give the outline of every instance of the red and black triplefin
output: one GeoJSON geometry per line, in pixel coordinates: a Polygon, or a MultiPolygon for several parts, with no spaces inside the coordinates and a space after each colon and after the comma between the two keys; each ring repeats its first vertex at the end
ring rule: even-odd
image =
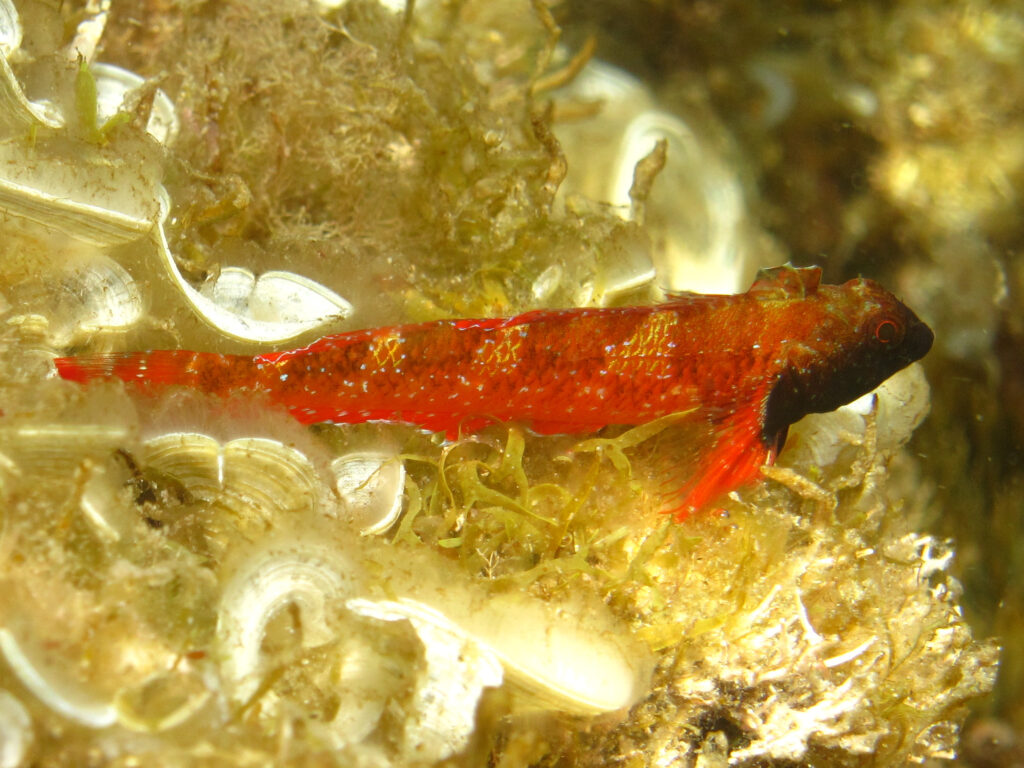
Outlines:
{"type": "Polygon", "coordinates": [[[790,425],[808,413],[830,411],[861,396],[930,350],[934,334],[907,306],[872,280],[856,279],[839,286],[820,285],[821,269],[784,266],[762,271],[748,292],[736,295],[679,294],[656,306],[531,311],[511,318],[448,320],[352,332],[324,337],[302,349],[243,356],[184,351],[155,351],[59,358],[54,362],[61,377],[75,381],[112,377],[158,385],[181,385],[224,396],[242,389],[263,391],[304,423],[404,422],[456,437],[460,431],[472,431],[493,420],[521,422],[537,433],[588,433],[609,425],[635,425],[681,411],[710,426],[711,439],[682,490],[676,512],[680,518],[759,476],[759,466],[774,461],[790,425]]]}

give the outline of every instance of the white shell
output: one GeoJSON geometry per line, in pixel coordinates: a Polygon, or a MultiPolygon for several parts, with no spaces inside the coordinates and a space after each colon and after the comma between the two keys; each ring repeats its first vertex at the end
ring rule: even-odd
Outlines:
{"type": "Polygon", "coordinates": [[[294,605],[302,616],[302,643],[304,647],[316,647],[332,640],[336,634],[327,624],[325,617],[326,607],[350,597],[354,588],[353,567],[338,550],[323,546],[317,540],[294,544],[284,551],[272,550],[252,556],[224,587],[218,619],[217,636],[221,648],[222,668],[232,699],[245,702],[256,692],[262,679],[261,648],[267,624],[276,613],[288,605],[294,605]]]}
{"type": "Polygon", "coordinates": [[[115,708],[111,702],[96,698],[93,693],[70,679],[59,670],[47,664],[48,654],[28,654],[9,629],[0,629],[0,649],[9,667],[24,687],[50,709],[77,723],[93,728],[104,728],[113,725],[117,719],[115,708]]]}
{"type": "MultiPolygon", "coordinates": [[[[97,96],[97,120],[100,125],[115,116],[131,93],[145,84],[144,78],[132,72],[110,64],[94,63],[90,68],[95,80],[97,96]]],[[[146,126],[147,132],[162,144],[168,144],[174,140],[178,131],[178,121],[174,105],[164,92],[158,89],[155,94],[149,119],[146,126]]]]}
{"type": "Polygon", "coordinates": [[[568,613],[561,617],[544,605],[524,603],[504,596],[490,601],[468,624],[467,629],[494,650],[504,665],[509,682],[525,696],[528,705],[555,709],[578,715],[594,715],[623,709],[635,703],[645,691],[649,673],[644,654],[626,642],[627,638],[589,626],[585,617],[568,613]]]}
{"type": "Polygon", "coordinates": [[[655,182],[648,208],[669,203],[673,212],[666,217],[669,222],[661,262],[666,271],[664,276],[667,285],[708,293],[729,293],[740,289],[739,281],[742,263],[739,245],[739,232],[745,213],[741,188],[733,173],[701,139],[681,117],[650,109],[638,115],[624,129],[616,165],[617,173],[612,182],[613,199],[628,199],[635,165],[653,149],[657,140],[664,137],[668,144],[668,164],[655,182]]]}
{"type": "Polygon", "coordinates": [[[31,718],[22,704],[6,690],[0,690],[0,768],[17,768],[27,764],[26,759],[28,751],[34,740],[31,718]]]}
{"type": "Polygon", "coordinates": [[[22,38],[22,28],[17,10],[10,0],[0,0],[0,121],[8,120],[16,124],[29,125],[36,123],[52,128],[59,128],[63,126],[63,117],[55,105],[48,101],[32,101],[28,99],[9,63],[8,57],[19,49],[22,38]]]}
{"type": "Polygon", "coordinates": [[[76,342],[91,340],[96,333],[124,331],[142,320],[145,308],[141,291],[132,276],[118,263],[106,256],[92,255],[75,263],[66,271],[41,273],[37,280],[44,286],[43,294],[50,307],[48,332],[50,343],[58,347],[65,347],[76,342]]]}
{"type": "Polygon", "coordinates": [[[205,500],[221,486],[223,481],[223,469],[221,443],[214,438],[200,433],[183,432],[160,435],[149,439],[144,442],[140,459],[155,470],[177,479],[189,493],[205,500]]]}
{"type": "Polygon", "coordinates": [[[298,536],[247,556],[224,587],[217,627],[218,658],[223,659],[221,669],[228,695],[239,705],[261,694],[261,708],[274,707],[282,693],[269,690],[259,693],[275,660],[264,655],[264,640],[270,620],[289,605],[298,612],[302,648],[323,648],[328,656],[336,654],[336,661],[331,661],[338,695],[338,711],[331,721],[322,723],[321,735],[340,746],[359,742],[371,735],[386,712],[391,710],[403,728],[400,747],[405,762],[430,763],[449,757],[465,747],[474,730],[476,708],[484,687],[502,684],[502,668],[496,656],[439,613],[416,603],[367,600],[356,595],[367,591],[356,565],[337,547],[310,536],[298,536]],[[423,665],[411,664],[395,670],[397,659],[381,653],[382,630],[374,621],[394,622],[408,619],[423,646],[423,665]],[[397,680],[401,703],[392,700],[389,684],[397,680]]]}
{"type": "Polygon", "coordinates": [[[25,425],[9,427],[0,427],[0,444],[5,452],[18,455],[21,469],[30,468],[36,472],[59,474],[66,477],[71,475],[81,463],[81,456],[84,451],[92,451],[94,455],[104,451],[112,451],[130,439],[131,429],[127,424],[112,424],[34,423],[25,425]]]}
{"type": "Polygon", "coordinates": [[[347,317],[352,311],[351,304],[330,290],[302,276],[287,272],[268,272],[258,279],[247,269],[229,266],[221,270],[220,277],[197,290],[183,277],[174,259],[167,242],[163,224],[170,206],[165,192],[159,196],[160,212],[155,232],[161,263],[173,286],[200,318],[222,336],[243,341],[264,344],[281,344],[318,329],[335,319],[347,317]],[[270,276],[266,286],[260,284],[270,276]]]}
{"type": "Polygon", "coordinates": [[[79,330],[86,333],[116,329],[125,329],[140,321],[143,311],[143,299],[137,284],[126,270],[110,258],[102,258],[94,261],[85,269],[78,270],[75,274],[81,306],[77,314],[79,330]]]}
{"type": "Polygon", "coordinates": [[[66,158],[45,156],[33,152],[21,142],[0,143],[0,209],[6,214],[32,223],[47,231],[57,230],[85,242],[101,246],[109,246],[137,240],[151,230],[159,209],[154,188],[136,171],[68,162],[66,158]]]}
{"type": "Polygon", "coordinates": [[[18,13],[11,0],[0,0],[0,55],[7,56],[20,47],[23,33],[18,13]]]}
{"type": "Polygon", "coordinates": [[[445,759],[465,748],[475,728],[477,707],[484,688],[502,685],[503,671],[498,657],[489,649],[481,645],[443,615],[427,606],[409,600],[376,602],[358,598],[347,601],[346,607],[358,615],[385,621],[409,620],[424,646],[425,670],[417,680],[410,708],[414,714],[404,722],[404,750],[407,757],[433,762],[445,759]]]}
{"type": "Polygon", "coordinates": [[[564,277],[564,270],[559,264],[552,264],[544,269],[534,281],[532,285],[532,292],[535,299],[542,301],[549,298],[557,289],[561,283],[564,277]]]}
{"type": "Polygon", "coordinates": [[[336,479],[336,488],[355,524],[364,535],[382,533],[389,529],[401,512],[406,470],[400,459],[392,454],[368,451],[351,453],[336,459],[331,463],[331,469],[336,479]]]}
{"type": "Polygon", "coordinates": [[[608,614],[604,606],[589,605],[557,606],[534,600],[521,593],[482,595],[452,584],[440,589],[406,587],[407,595],[387,604],[387,610],[401,613],[412,622],[432,622],[448,628],[457,627],[460,642],[472,642],[481,654],[491,654],[502,662],[506,680],[519,697],[521,707],[549,709],[580,715],[593,715],[623,709],[635,703],[646,690],[652,669],[649,655],[608,614]]]}
{"type": "Polygon", "coordinates": [[[297,274],[281,271],[267,271],[257,278],[250,270],[239,267],[225,267],[215,278],[202,286],[199,292],[221,307],[257,323],[285,328],[294,327],[304,330],[310,326],[324,323],[332,319],[350,314],[353,308],[347,301],[315,282],[297,274]]]}
{"type": "Polygon", "coordinates": [[[790,441],[794,447],[786,451],[787,462],[795,466],[826,466],[834,462],[843,446],[849,442],[849,435],[858,440],[865,436],[866,428],[865,416],[876,407],[877,447],[884,450],[891,450],[905,443],[927,415],[930,408],[930,390],[921,364],[915,363],[892,376],[873,391],[833,412],[809,415],[794,426],[792,434],[799,437],[790,441]]]}
{"type": "MultiPolygon", "coordinates": [[[[400,13],[404,11],[406,7],[406,0],[378,0],[379,5],[386,9],[396,13],[400,13]]],[[[317,4],[323,11],[332,11],[343,7],[348,4],[349,0],[317,0],[317,4]]]]}
{"type": "Polygon", "coordinates": [[[601,266],[606,285],[596,287],[598,301],[653,281],[656,269],[659,284],[671,290],[729,293],[742,289],[743,269],[747,256],[745,241],[745,204],[738,178],[684,115],[659,110],[653,96],[640,81],[620,69],[599,61],[591,61],[571,84],[556,95],[560,100],[601,102],[601,110],[595,117],[555,126],[571,169],[563,188],[566,194],[578,193],[616,205],[624,218],[631,215],[630,191],[637,162],[650,153],[659,138],[667,141],[667,164],[655,180],[646,207],[646,220],[654,241],[663,244],[652,263],[643,251],[616,255],[601,266]]]}
{"type": "Polygon", "coordinates": [[[112,0],[88,0],[78,23],[74,37],[65,48],[65,54],[68,60],[76,63],[83,60],[92,64],[98,46],[105,30],[112,0]]]}
{"type": "Polygon", "coordinates": [[[212,436],[193,432],[160,434],[143,442],[142,460],[145,464],[178,480],[191,495],[199,499],[216,502],[234,513],[237,520],[288,518],[319,507],[320,479],[310,460],[298,450],[275,440],[256,437],[237,438],[222,444],[212,436]]]}

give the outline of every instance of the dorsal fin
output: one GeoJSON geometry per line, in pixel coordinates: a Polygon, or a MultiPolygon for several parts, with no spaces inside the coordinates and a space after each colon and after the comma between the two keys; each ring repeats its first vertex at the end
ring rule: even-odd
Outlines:
{"type": "Polygon", "coordinates": [[[796,267],[790,264],[780,266],[761,269],[748,292],[758,298],[767,299],[803,298],[814,294],[817,290],[821,280],[822,271],[820,267],[796,267]]]}
{"type": "Polygon", "coordinates": [[[677,291],[663,290],[666,302],[679,302],[691,300],[698,300],[705,297],[708,295],[688,290],[677,290],[677,291]]]}
{"type": "MultiPolygon", "coordinates": [[[[753,283],[747,292],[756,298],[766,300],[775,300],[791,298],[803,298],[815,294],[821,282],[822,271],[820,267],[796,267],[788,263],[780,266],[760,269],[753,283]]],[[[704,294],[683,290],[676,291],[664,291],[668,302],[716,300],[724,297],[720,294],[704,294]]]]}

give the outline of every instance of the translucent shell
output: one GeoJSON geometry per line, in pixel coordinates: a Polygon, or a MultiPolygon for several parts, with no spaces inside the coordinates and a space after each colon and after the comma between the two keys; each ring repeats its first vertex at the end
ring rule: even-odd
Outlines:
{"type": "Polygon", "coordinates": [[[868,427],[868,415],[874,411],[875,436],[876,447],[883,450],[893,450],[905,443],[930,411],[930,390],[921,365],[916,363],[892,376],[872,392],[832,412],[807,416],[793,428],[793,439],[785,454],[787,463],[797,467],[825,467],[835,462],[844,445],[849,445],[851,440],[864,440],[868,427]]]}
{"type": "Polygon", "coordinates": [[[350,453],[331,462],[331,469],[336,479],[335,486],[355,524],[365,534],[379,534],[388,530],[401,514],[405,476],[405,467],[396,455],[372,451],[350,453]]]}
{"type": "Polygon", "coordinates": [[[76,723],[93,728],[104,728],[113,725],[117,721],[116,711],[110,702],[104,700],[77,681],[57,664],[50,663],[48,654],[26,650],[12,632],[6,629],[0,629],[0,649],[6,662],[17,678],[29,691],[49,708],[76,723]]]}
{"type": "Polygon", "coordinates": [[[654,252],[654,262],[644,254],[615,254],[615,260],[601,266],[605,284],[598,287],[599,296],[610,297],[654,281],[656,269],[661,286],[671,291],[688,290],[712,293],[731,293],[741,290],[749,260],[746,205],[739,179],[720,156],[712,125],[684,114],[674,114],[661,109],[646,86],[627,72],[600,61],[590,61],[573,83],[556,94],[560,100],[602,103],[601,113],[591,119],[564,123],[556,127],[571,170],[563,189],[568,195],[575,191],[619,207],[623,216],[635,216],[638,212],[630,195],[638,163],[652,151],[660,138],[667,142],[666,165],[657,176],[644,207],[644,223],[660,247],[654,252]]]}
{"type": "Polygon", "coordinates": [[[68,253],[68,258],[56,258],[54,264],[11,288],[10,294],[24,312],[30,308],[45,312],[50,344],[62,347],[96,340],[97,334],[123,333],[143,320],[146,308],[142,292],[132,275],[113,259],[99,254],[77,258],[68,253]]]}
{"type": "Polygon", "coordinates": [[[15,697],[5,690],[0,690],[0,768],[16,768],[27,763],[27,755],[33,741],[32,721],[24,707],[15,697]]]}
{"type": "Polygon", "coordinates": [[[77,319],[77,332],[86,335],[101,331],[126,329],[139,321],[143,313],[143,298],[138,286],[129,273],[109,257],[95,260],[87,269],[80,270],[76,273],[77,285],[74,292],[79,304],[74,314],[77,319]]]}
{"type": "MultiPolygon", "coordinates": [[[[296,337],[329,320],[347,316],[353,309],[344,299],[312,280],[287,271],[269,271],[257,276],[248,269],[237,267],[222,268],[217,277],[204,285],[197,292],[189,286],[184,292],[197,312],[227,335],[241,339],[275,343],[296,337]]],[[[183,289],[188,285],[181,280],[183,289]]]]}
{"type": "MultiPolygon", "coordinates": [[[[451,643],[473,647],[476,656],[499,662],[522,707],[529,709],[550,709],[577,715],[593,715],[625,708],[636,702],[645,691],[651,671],[649,656],[624,633],[611,630],[606,618],[560,610],[516,595],[492,595],[477,603],[468,593],[463,601],[445,600],[442,609],[416,599],[377,602],[349,601],[349,608],[362,614],[392,620],[407,619],[423,637],[424,633],[450,638],[451,643]]],[[[481,662],[480,680],[490,679],[489,662],[481,662]]]]}
{"type": "Polygon", "coordinates": [[[20,47],[22,36],[22,30],[17,10],[9,0],[0,0],[0,53],[6,56],[20,47]]]}
{"type": "Polygon", "coordinates": [[[497,660],[440,617],[429,623],[389,610],[388,605],[354,596],[367,591],[358,559],[308,536],[300,535],[248,555],[224,586],[217,626],[218,656],[224,659],[221,670],[229,696],[240,706],[261,695],[261,707],[272,708],[289,693],[273,688],[272,680],[281,673],[282,658],[265,651],[270,626],[287,608],[296,619],[300,648],[332,669],[328,685],[335,690],[336,703],[327,719],[320,721],[321,736],[338,748],[360,742],[374,732],[387,712],[400,718],[396,745],[401,757],[397,763],[444,760],[465,747],[475,728],[477,706],[484,687],[500,685],[503,671],[497,660]],[[407,664],[396,674],[399,657],[387,647],[407,645],[413,637],[420,642],[422,663],[407,664]],[[414,633],[380,624],[408,620],[414,633]]]}
{"type": "MultiPolygon", "coordinates": [[[[97,98],[97,122],[102,125],[115,116],[119,111],[128,106],[130,100],[145,84],[145,79],[134,73],[117,66],[101,63],[93,63],[90,68],[95,81],[97,98]]],[[[170,144],[176,136],[179,128],[177,115],[173,103],[162,90],[157,89],[154,94],[149,118],[146,125],[147,132],[157,141],[162,144],[170,144]]]]}
{"type": "Polygon", "coordinates": [[[23,126],[37,124],[56,129],[62,127],[64,123],[63,116],[52,102],[29,99],[10,64],[10,57],[19,49],[22,38],[22,28],[17,10],[11,0],[0,0],[0,121],[23,126]]]}
{"type": "Polygon", "coordinates": [[[429,756],[433,760],[445,759],[465,748],[474,729],[477,707],[484,688],[500,686],[503,681],[503,670],[499,658],[488,648],[478,643],[460,627],[435,610],[410,600],[376,602],[353,598],[346,606],[357,615],[386,622],[409,621],[424,647],[425,670],[419,677],[412,693],[415,716],[407,719],[404,725],[404,744],[406,753],[429,756]]]}
{"type": "Polygon", "coordinates": [[[335,636],[336,629],[327,624],[328,607],[339,603],[354,592],[355,570],[352,563],[339,551],[313,541],[292,540],[284,547],[268,547],[263,553],[254,553],[232,576],[223,589],[217,629],[223,663],[222,672],[228,685],[228,694],[237,701],[246,701],[255,693],[263,678],[261,650],[268,622],[283,608],[291,606],[300,613],[302,631],[301,640],[303,647],[315,647],[330,642],[335,636]]]}
{"type": "MultiPolygon", "coordinates": [[[[213,333],[204,343],[226,340],[263,345],[283,343],[314,332],[352,313],[352,306],[334,292],[302,275],[274,269],[259,275],[240,267],[227,267],[198,290],[183,277],[165,238],[164,225],[170,206],[160,182],[160,156],[130,158],[127,162],[113,163],[99,151],[75,159],[38,150],[26,141],[0,142],[0,214],[34,237],[40,232],[62,236],[103,249],[140,240],[152,234],[154,247],[125,254],[120,266],[130,275],[145,275],[151,305],[198,316],[213,333]]],[[[146,131],[161,145],[173,142],[180,127],[176,109],[164,92],[147,85],[141,76],[114,65],[92,62],[87,70],[95,90],[95,123],[100,131],[119,113],[148,109],[146,131]]],[[[53,103],[29,100],[8,61],[21,45],[22,31],[18,12],[10,0],[0,0],[0,120],[22,131],[41,125],[55,130],[64,127],[65,118],[53,103]]],[[[91,60],[106,22],[106,11],[101,3],[92,15],[83,19],[66,55],[71,60],[91,60]]],[[[124,288],[130,281],[121,280],[115,291],[117,307],[86,307],[101,325],[113,315],[125,315],[124,288]]],[[[58,338],[53,343],[68,344],[68,338],[58,338]]],[[[138,307],[137,296],[127,302],[138,307]]]]}
{"type": "Polygon", "coordinates": [[[152,188],[145,190],[149,180],[137,170],[123,171],[84,163],[70,164],[62,157],[30,152],[23,142],[0,142],[0,208],[7,214],[48,231],[58,230],[80,241],[100,246],[110,246],[137,240],[151,230],[158,207],[152,188]]]}
{"type": "Polygon", "coordinates": [[[145,465],[178,480],[189,494],[199,500],[215,503],[239,521],[262,519],[269,522],[280,516],[291,516],[319,508],[319,490],[321,482],[310,460],[298,450],[275,440],[257,437],[238,438],[222,444],[214,438],[201,433],[181,432],[161,435],[145,440],[140,458],[145,465]]]}

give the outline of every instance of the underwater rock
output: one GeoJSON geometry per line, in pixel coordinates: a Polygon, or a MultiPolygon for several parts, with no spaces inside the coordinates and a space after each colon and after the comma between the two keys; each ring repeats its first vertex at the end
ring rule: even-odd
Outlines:
{"type": "MultiPolygon", "coordinates": [[[[403,14],[368,1],[312,4],[262,2],[146,10],[145,25],[130,8],[0,2],[0,95],[7,104],[0,174],[0,464],[0,764],[89,761],[371,766],[452,764],[901,765],[953,754],[966,703],[991,689],[999,656],[994,643],[976,640],[963,617],[951,545],[921,530],[929,487],[912,485],[902,445],[927,411],[927,384],[913,368],[870,399],[794,427],[792,446],[765,480],[678,525],[662,514],[666,480],[691,446],[662,423],[583,440],[496,423],[457,441],[396,425],[302,427],[249,392],[211,400],[183,391],[128,390],[114,381],[81,386],[49,377],[53,356],[73,352],[177,347],[252,354],[302,342],[378,311],[389,321],[512,314],[543,305],[616,302],[693,278],[721,290],[745,284],[753,226],[729,132],[714,115],[675,111],[652,87],[607,64],[593,63],[563,89],[555,21],[541,2],[419,3],[403,14]],[[67,40],[89,60],[97,49],[117,65],[70,66],[67,40]],[[565,108],[591,102],[570,126],[565,108]],[[47,55],[68,63],[40,76],[47,55]]],[[[791,117],[781,91],[768,122],[782,127],[791,117]]]]}

